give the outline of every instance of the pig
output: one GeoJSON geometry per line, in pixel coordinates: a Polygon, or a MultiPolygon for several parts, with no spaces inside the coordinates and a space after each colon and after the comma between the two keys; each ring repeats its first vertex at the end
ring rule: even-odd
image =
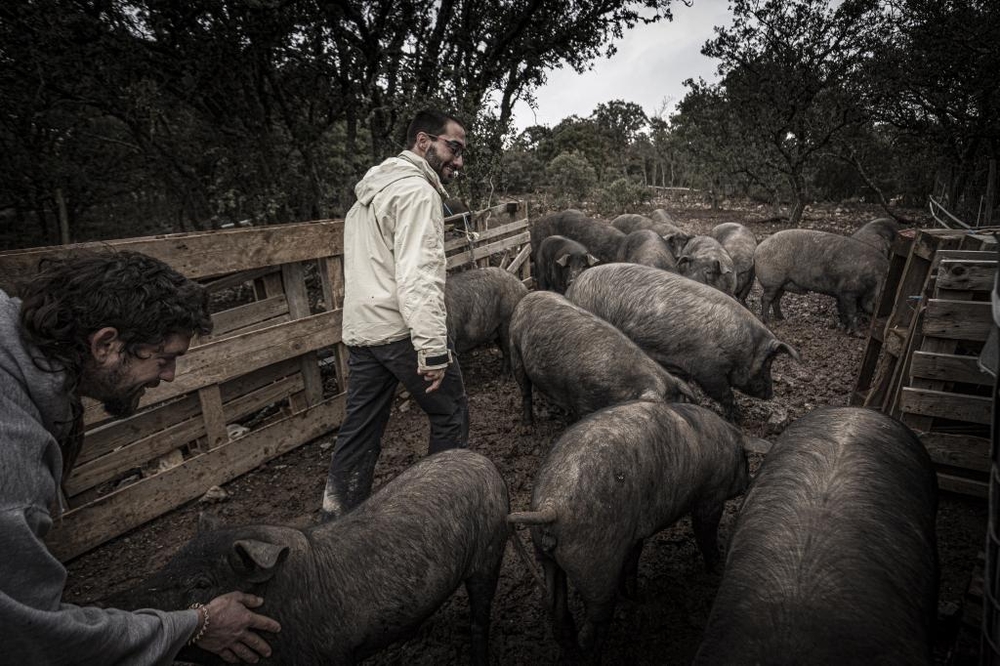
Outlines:
{"type": "Polygon", "coordinates": [[[653,214],[657,219],[635,214],[626,214],[620,215],[612,221],[611,225],[627,234],[640,229],[651,229],[661,236],[667,243],[675,259],[679,256],[685,245],[692,235],[679,227],[673,221],[662,209],[657,209],[653,214]]]}
{"type": "MultiPolygon", "coordinates": [[[[464,582],[472,615],[471,662],[487,665],[490,612],[508,534],[509,499],[505,483],[491,460],[466,449],[450,449],[421,459],[353,510],[339,518],[302,529],[271,525],[219,527],[203,520],[198,533],[151,579],[113,600],[131,607],[183,608],[235,589],[261,596],[266,602],[256,610],[281,622],[281,633],[265,636],[274,653],[268,663],[302,666],[356,663],[391,643],[409,636],[464,582]]],[[[203,662],[213,655],[190,647],[183,658],[203,662]]]]}
{"type": "Polygon", "coordinates": [[[508,329],[509,321],[515,307],[528,290],[516,275],[498,267],[484,267],[449,275],[445,285],[445,298],[448,335],[453,340],[457,353],[464,353],[488,341],[496,341],[502,353],[505,366],[509,366],[508,329]]]}
{"type": "Polygon", "coordinates": [[[601,262],[612,262],[616,260],[620,246],[626,234],[606,223],[589,218],[579,210],[569,209],[561,212],[549,214],[534,222],[530,228],[531,245],[533,249],[533,259],[537,264],[537,253],[544,238],[553,235],[561,235],[572,239],[582,244],[601,262]]]}
{"type": "Polygon", "coordinates": [[[895,221],[888,218],[878,218],[867,223],[857,230],[852,237],[880,249],[885,256],[890,256],[892,246],[900,232],[900,225],[895,221]]]}
{"type": "Polygon", "coordinates": [[[938,571],[935,526],[937,483],[931,459],[913,432],[896,420],[873,410],[846,407],[817,409],[789,425],[774,444],[745,497],[730,540],[723,577],[694,663],[698,665],[769,665],[933,664],[931,633],[937,610],[938,571]]]}
{"type": "Polygon", "coordinates": [[[754,265],[754,252],[757,245],[756,237],[748,228],[738,223],[723,223],[714,227],[710,232],[710,236],[719,242],[733,261],[736,280],[734,295],[743,305],[747,307],[747,297],[752,287],[755,278],[754,265]]]}
{"type": "Polygon", "coordinates": [[[717,530],[726,500],[744,493],[749,479],[746,450],[766,450],[770,443],[749,437],[708,409],[696,405],[633,401],[602,409],[569,427],[552,446],[534,481],[530,511],[512,513],[508,520],[514,525],[530,525],[535,554],[542,565],[553,632],[565,651],[573,655],[579,645],[596,663],[611,622],[619,585],[628,588],[634,584],[643,542],[690,512],[695,539],[707,567],[712,570],[719,560],[717,530]],[[567,580],[577,589],[585,607],[585,618],[579,638],[567,602],[567,580]]]}
{"type": "MultiPolygon", "coordinates": [[[[525,296],[516,308],[510,324],[510,342],[513,373],[522,393],[522,420],[525,425],[533,423],[532,390],[535,385],[554,402],[568,411],[574,420],[603,407],[633,399],[662,400],[695,399],[691,388],[656,363],[615,327],[552,292],[535,291],[525,296]]],[[[580,279],[596,267],[582,273],[580,279]]]]}
{"type": "Polygon", "coordinates": [[[654,229],[638,229],[627,234],[621,246],[618,259],[620,262],[641,264],[675,272],[678,270],[676,260],[667,242],[654,229]]]}
{"type": "Polygon", "coordinates": [[[537,287],[542,290],[550,290],[562,294],[566,289],[579,275],[582,271],[595,265],[599,262],[582,244],[560,235],[552,235],[541,241],[535,266],[535,276],[537,280],[537,287]]]}
{"type": "Polygon", "coordinates": [[[686,244],[677,261],[678,270],[680,274],[702,283],[713,287],[731,296],[735,294],[736,283],[736,276],[733,260],[719,242],[710,236],[693,236],[686,244]]]}
{"type": "Polygon", "coordinates": [[[673,273],[639,265],[618,263],[593,267],[582,274],[566,293],[568,299],[618,328],[643,350],[672,373],[683,379],[690,379],[699,384],[709,396],[720,403],[731,420],[738,416],[732,387],[756,398],[769,399],[773,396],[771,366],[777,354],[784,353],[798,361],[798,353],[789,345],[779,340],[751,313],[734,299],[713,288],[673,273]]]}
{"type": "Polygon", "coordinates": [[[777,319],[785,318],[780,308],[780,300],[786,290],[795,293],[817,292],[836,298],[839,324],[850,334],[857,334],[859,310],[871,315],[888,267],[888,260],[882,250],[857,239],[817,230],[789,229],[774,233],[759,244],[754,254],[756,276],[763,289],[761,301],[761,320],[767,323],[771,309],[777,319]]]}

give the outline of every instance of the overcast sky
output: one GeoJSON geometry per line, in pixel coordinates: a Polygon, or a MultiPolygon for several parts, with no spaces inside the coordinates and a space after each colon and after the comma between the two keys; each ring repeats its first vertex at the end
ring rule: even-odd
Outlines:
{"type": "Polygon", "coordinates": [[[617,43],[618,51],[610,60],[602,58],[596,61],[593,69],[580,75],[568,67],[550,72],[548,83],[536,92],[537,110],[532,110],[524,101],[515,105],[515,125],[519,131],[536,124],[552,127],[570,115],[589,116],[598,104],[618,99],[639,104],[648,115],[655,115],[666,99],[671,109],[683,98],[687,89],[681,84],[687,78],[715,80],[716,61],[700,54],[703,43],[714,36],[713,25],[726,25],[731,21],[727,0],[695,0],[691,8],[678,1],[671,4],[674,18],[671,22],[662,21],[652,25],[639,25],[626,33],[617,43]]]}

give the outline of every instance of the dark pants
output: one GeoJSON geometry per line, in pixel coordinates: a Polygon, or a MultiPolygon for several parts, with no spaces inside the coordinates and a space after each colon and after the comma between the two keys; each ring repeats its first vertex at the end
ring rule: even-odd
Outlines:
{"type": "Polygon", "coordinates": [[[428,415],[430,423],[429,454],[452,448],[466,448],[468,441],[468,407],[461,370],[456,355],[448,367],[444,379],[436,391],[425,393],[429,384],[417,371],[417,355],[408,338],[397,342],[372,347],[349,347],[349,378],[347,388],[345,419],[339,430],[324,493],[322,511],[325,517],[335,517],[345,513],[366,499],[371,493],[375,467],[381,450],[380,441],[388,420],[397,385],[401,382],[413,398],[428,415]]]}

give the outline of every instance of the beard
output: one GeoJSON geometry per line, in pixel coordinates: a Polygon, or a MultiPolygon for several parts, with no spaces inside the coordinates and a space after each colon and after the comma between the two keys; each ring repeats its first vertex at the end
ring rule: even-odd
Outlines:
{"type": "Polygon", "coordinates": [[[434,171],[438,174],[442,184],[447,185],[456,177],[458,172],[454,167],[450,167],[451,171],[451,175],[447,175],[445,167],[449,164],[440,156],[437,150],[437,144],[435,143],[429,147],[424,156],[425,159],[434,171]]]}
{"type": "Polygon", "coordinates": [[[107,413],[118,418],[129,416],[135,413],[146,387],[142,384],[130,387],[126,385],[126,361],[124,358],[119,365],[94,378],[91,389],[92,397],[100,402],[107,413]]]}

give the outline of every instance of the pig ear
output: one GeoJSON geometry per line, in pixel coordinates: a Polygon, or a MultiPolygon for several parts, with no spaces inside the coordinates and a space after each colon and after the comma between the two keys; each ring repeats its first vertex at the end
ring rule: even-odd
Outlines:
{"type": "Polygon", "coordinates": [[[593,266],[599,263],[599,259],[592,255],[588,253],[587,256],[587,260],[588,266],[593,266]]]}
{"type": "Polygon", "coordinates": [[[776,355],[783,352],[786,353],[796,361],[800,361],[800,356],[796,350],[785,342],[774,340],[771,345],[771,351],[770,355],[776,355]]]}
{"type": "Polygon", "coordinates": [[[289,547],[251,539],[243,539],[234,542],[230,563],[234,570],[243,575],[252,582],[264,582],[272,578],[289,553],[289,547]]]}
{"type": "Polygon", "coordinates": [[[569,259],[569,254],[564,254],[555,260],[555,263],[564,268],[567,264],[569,259]]]}
{"type": "Polygon", "coordinates": [[[200,533],[214,531],[221,529],[224,525],[222,520],[217,516],[209,512],[203,511],[199,513],[197,525],[197,532],[200,533]]]}
{"type": "Polygon", "coordinates": [[[750,436],[745,436],[743,443],[743,447],[745,451],[754,453],[767,454],[772,448],[773,444],[767,440],[750,436]]]}

